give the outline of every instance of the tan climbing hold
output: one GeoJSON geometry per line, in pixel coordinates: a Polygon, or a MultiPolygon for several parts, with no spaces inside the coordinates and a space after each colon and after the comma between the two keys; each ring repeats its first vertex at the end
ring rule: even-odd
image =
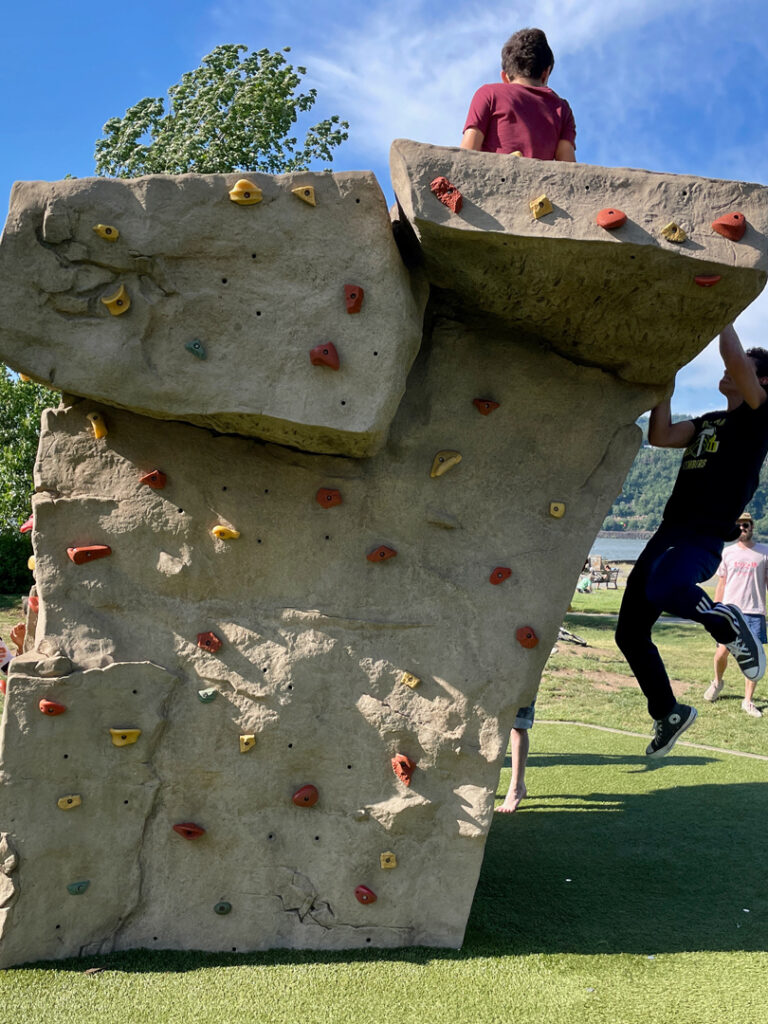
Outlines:
{"type": "Polygon", "coordinates": [[[72,794],[61,797],[57,801],[57,806],[63,810],[70,810],[81,805],[82,802],[80,794],[72,794]]]}
{"type": "Polygon", "coordinates": [[[316,206],[315,192],[313,186],[304,186],[291,189],[292,194],[301,200],[312,206],[316,206]]]}
{"type": "Polygon", "coordinates": [[[564,502],[555,501],[550,503],[549,508],[549,514],[554,518],[562,518],[565,514],[566,507],[564,502]]]}
{"type": "Polygon", "coordinates": [[[400,677],[400,683],[414,689],[421,683],[421,679],[415,675],[407,671],[403,671],[400,677]]]}
{"type": "Polygon", "coordinates": [[[253,183],[246,179],[239,179],[229,192],[229,197],[231,201],[240,205],[252,205],[258,203],[262,200],[263,194],[261,189],[253,183]]]}
{"type": "Polygon", "coordinates": [[[546,194],[543,194],[530,202],[529,205],[534,218],[539,219],[553,212],[552,204],[546,194]]]}
{"type": "Polygon", "coordinates": [[[687,239],[687,235],[685,232],[675,221],[670,222],[661,229],[661,234],[669,241],[676,243],[684,243],[687,239]]]}
{"type": "Polygon", "coordinates": [[[390,851],[380,853],[380,865],[382,869],[393,869],[397,867],[397,859],[395,854],[390,851]]]}
{"type": "Polygon", "coordinates": [[[452,450],[442,450],[437,452],[433,460],[430,475],[433,478],[441,476],[456,465],[462,460],[462,456],[458,451],[452,450]]]}
{"type": "Polygon", "coordinates": [[[240,734],[239,741],[240,752],[243,753],[247,752],[255,746],[256,738],[254,734],[240,734]]]}
{"type": "Polygon", "coordinates": [[[110,728],[109,732],[111,736],[113,744],[118,747],[128,746],[136,743],[141,734],[141,729],[116,729],[110,728]]]}
{"type": "Polygon", "coordinates": [[[101,301],[113,316],[118,316],[123,314],[130,308],[131,302],[124,285],[121,284],[119,290],[112,295],[106,297],[102,297],[101,301]]]}

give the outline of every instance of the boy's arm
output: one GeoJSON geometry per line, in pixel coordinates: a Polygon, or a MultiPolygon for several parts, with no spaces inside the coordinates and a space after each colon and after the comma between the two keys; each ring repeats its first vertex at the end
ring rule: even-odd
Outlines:
{"type": "Polygon", "coordinates": [[[561,138],[558,142],[555,153],[555,161],[576,162],[575,149],[573,143],[566,139],[561,138]]]}
{"type": "Polygon", "coordinates": [[[481,150],[484,139],[484,133],[479,129],[471,126],[464,131],[460,145],[460,149],[481,150]]]}
{"type": "Polygon", "coordinates": [[[650,444],[657,447],[684,448],[692,441],[695,433],[695,426],[692,420],[686,420],[676,423],[672,423],[671,410],[671,397],[668,397],[651,410],[648,431],[648,439],[650,444]]]}
{"type": "Polygon", "coordinates": [[[757,376],[753,362],[745,353],[733,325],[729,325],[720,333],[720,352],[725,365],[726,372],[741,393],[744,399],[751,408],[757,409],[765,402],[768,396],[757,376]]]}

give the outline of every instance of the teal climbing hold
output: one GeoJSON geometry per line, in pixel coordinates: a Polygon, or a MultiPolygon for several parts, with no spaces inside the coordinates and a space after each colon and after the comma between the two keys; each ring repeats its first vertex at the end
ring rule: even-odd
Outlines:
{"type": "Polygon", "coordinates": [[[208,357],[205,348],[199,339],[195,339],[185,344],[185,348],[199,359],[204,360],[208,357]]]}
{"type": "Polygon", "coordinates": [[[227,901],[219,901],[214,907],[214,912],[219,915],[226,915],[230,913],[232,909],[232,904],[227,901]]]}
{"type": "Polygon", "coordinates": [[[83,880],[85,881],[74,882],[67,885],[68,892],[72,895],[79,895],[84,893],[88,888],[90,884],[90,880],[83,880]]]}

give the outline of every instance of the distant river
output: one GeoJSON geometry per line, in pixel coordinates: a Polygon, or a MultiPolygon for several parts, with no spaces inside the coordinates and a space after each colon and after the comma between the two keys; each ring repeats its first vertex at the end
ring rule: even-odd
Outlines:
{"type": "Polygon", "coordinates": [[[627,537],[617,534],[611,535],[605,535],[597,537],[590,551],[590,555],[601,555],[606,561],[635,561],[643,550],[647,542],[646,538],[642,539],[627,537]]]}

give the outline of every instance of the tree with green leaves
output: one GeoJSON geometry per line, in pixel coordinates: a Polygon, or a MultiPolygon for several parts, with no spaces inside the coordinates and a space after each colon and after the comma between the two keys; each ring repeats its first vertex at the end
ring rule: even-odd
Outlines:
{"type": "Polygon", "coordinates": [[[216,47],[194,71],[187,72],[168,91],[169,109],[162,98],[145,98],[127,110],[123,118],[111,118],[104,126],[104,136],[96,142],[95,155],[97,174],[119,177],[134,177],[147,174],[226,173],[238,170],[252,170],[274,173],[306,170],[313,161],[332,163],[332,151],[348,138],[348,123],[335,115],[309,128],[302,144],[291,134],[300,114],[308,112],[316,101],[316,90],[296,92],[307,69],[290,65],[284,55],[290,48],[272,52],[264,48],[242,58],[248,47],[227,43],[216,47]]]}

